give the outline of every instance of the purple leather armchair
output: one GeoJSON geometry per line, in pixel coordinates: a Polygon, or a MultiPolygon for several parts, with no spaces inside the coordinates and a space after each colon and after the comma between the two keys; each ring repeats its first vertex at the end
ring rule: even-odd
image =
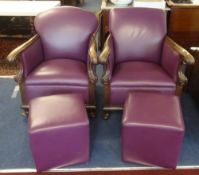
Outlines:
{"type": "Polygon", "coordinates": [[[95,72],[95,66],[97,62],[96,45],[95,38],[98,26],[98,22],[96,17],[93,13],[74,7],[58,7],[41,13],[35,18],[34,24],[37,34],[24,44],[17,48],[8,55],[8,59],[12,61],[18,58],[20,59],[21,67],[19,73],[16,77],[17,82],[19,83],[22,100],[22,106],[25,110],[28,106],[30,100],[36,97],[45,96],[62,93],[77,93],[82,94],[85,104],[90,108],[95,109],[95,86],[97,78],[95,72]]]}
{"type": "Polygon", "coordinates": [[[102,52],[99,57],[99,62],[104,65],[104,73],[102,80],[104,87],[104,107],[105,113],[109,110],[122,110],[125,98],[127,97],[129,91],[138,90],[142,90],[159,91],[165,93],[175,93],[180,94],[183,86],[187,79],[183,73],[182,66],[184,63],[193,64],[195,59],[184,49],[178,45],[167,36],[166,12],[162,10],[145,8],[122,8],[120,9],[115,9],[111,10],[109,16],[109,28],[110,34],[106,41],[102,52]]]}

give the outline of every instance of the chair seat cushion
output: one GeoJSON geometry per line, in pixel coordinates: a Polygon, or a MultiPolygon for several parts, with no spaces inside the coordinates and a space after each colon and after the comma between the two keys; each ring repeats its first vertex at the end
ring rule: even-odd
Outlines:
{"type": "Polygon", "coordinates": [[[34,71],[29,74],[27,78],[25,83],[28,85],[67,85],[88,86],[88,80],[87,69],[86,64],[80,61],[73,60],[69,59],[55,59],[51,60],[48,60],[40,64],[34,71]]]}
{"type": "Polygon", "coordinates": [[[175,87],[175,83],[172,79],[158,64],[149,62],[124,62],[119,64],[115,67],[115,68],[112,79],[111,84],[112,87],[175,87]]]}

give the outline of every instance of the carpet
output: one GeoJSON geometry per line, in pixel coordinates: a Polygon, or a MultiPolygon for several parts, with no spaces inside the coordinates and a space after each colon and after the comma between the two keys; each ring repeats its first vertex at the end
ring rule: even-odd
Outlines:
{"type": "MultiPolygon", "coordinates": [[[[20,95],[16,86],[16,84],[12,78],[0,78],[0,150],[0,170],[15,169],[34,169],[34,165],[28,141],[27,130],[27,119],[21,116],[20,103],[20,95]]],[[[88,163],[80,164],[63,168],[63,170],[70,171],[83,170],[112,170],[151,169],[157,169],[157,167],[148,167],[141,165],[130,163],[125,163],[121,161],[121,148],[120,144],[121,142],[120,138],[121,134],[121,120],[122,112],[113,112],[109,120],[102,119],[103,115],[102,110],[102,88],[100,84],[97,85],[97,93],[98,109],[96,118],[90,120],[91,132],[91,158],[88,163]]],[[[182,150],[178,163],[178,168],[194,166],[199,167],[199,112],[198,108],[192,99],[188,94],[184,94],[181,100],[186,129],[186,132],[182,150]]]]}

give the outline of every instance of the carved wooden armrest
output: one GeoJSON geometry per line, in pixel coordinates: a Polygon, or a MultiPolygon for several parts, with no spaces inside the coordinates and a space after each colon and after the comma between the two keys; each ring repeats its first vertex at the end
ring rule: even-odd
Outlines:
{"type": "Polygon", "coordinates": [[[95,66],[97,65],[98,61],[97,51],[97,47],[95,37],[95,35],[93,35],[91,39],[90,45],[88,53],[89,59],[87,64],[88,72],[89,79],[91,82],[92,83],[96,83],[97,79],[97,76],[95,72],[95,66]]]}
{"type": "Polygon", "coordinates": [[[168,37],[166,37],[166,41],[175,51],[179,53],[182,59],[185,63],[190,65],[195,63],[194,57],[186,50],[179,45],[170,38],[168,37]]]}
{"type": "MultiPolygon", "coordinates": [[[[17,60],[23,52],[24,51],[37,40],[40,38],[38,37],[40,36],[36,35],[34,36],[27,41],[21,45],[17,47],[17,48],[10,52],[8,56],[7,55],[7,59],[9,62],[13,62],[17,60]]],[[[23,67],[21,61],[19,64],[20,68],[18,72],[15,76],[14,78],[17,83],[20,84],[23,82],[24,78],[24,72],[23,67]]]]}
{"type": "Polygon", "coordinates": [[[40,36],[36,35],[34,36],[27,41],[21,45],[17,47],[17,48],[10,52],[8,56],[7,55],[7,60],[11,62],[15,61],[19,56],[20,58],[21,53],[25,50],[33,43],[40,38],[38,37],[40,36]]]}
{"type": "Polygon", "coordinates": [[[110,34],[105,42],[103,49],[98,59],[99,63],[103,65],[104,72],[102,77],[102,81],[104,84],[108,84],[110,82],[112,71],[112,66],[113,66],[111,61],[110,58],[111,57],[113,57],[113,52],[111,55],[111,49],[113,49],[111,43],[110,44],[111,40],[111,34],[110,34]]]}
{"type": "Polygon", "coordinates": [[[108,62],[108,59],[110,55],[111,50],[109,44],[110,38],[111,40],[111,36],[110,34],[105,42],[103,49],[100,55],[98,61],[100,62],[98,63],[105,64],[108,62]]]}
{"type": "Polygon", "coordinates": [[[91,43],[89,49],[89,60],[90,60],[92,64],[97,64],[98,61],[97,56],[97,48],[96,43],[94,35],[91,40],[91,43]]]}

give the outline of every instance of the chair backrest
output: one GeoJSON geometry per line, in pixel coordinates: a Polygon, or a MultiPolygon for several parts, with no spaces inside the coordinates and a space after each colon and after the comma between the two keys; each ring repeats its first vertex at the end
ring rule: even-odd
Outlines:
{"type": "Polygon", "coordinates": [[[97,30],[98,24],[96,16],[92,13],[79,8],[73,7],[68,7],[57,7],[41,13],[36,17],[34,23],[36,31],[40,36],[43,48],[45,60],[46,59],[62,58],[75,59],[85,61],[87,60],[88,50],[90,38],[95,31],[97,30]]]}
{"type": "Polygon", "coordinates": [[[109,29],[112,35],[114,44],[115,56],[116,62],[121,62],[133,60],[134,61],[147,61],[154,62],[158,63],[161,55],[163,42],[166,34],[166,12],[162,10],[158,9],[142,8],[121,8],[111,10],[109,18],[109,29]]]}

